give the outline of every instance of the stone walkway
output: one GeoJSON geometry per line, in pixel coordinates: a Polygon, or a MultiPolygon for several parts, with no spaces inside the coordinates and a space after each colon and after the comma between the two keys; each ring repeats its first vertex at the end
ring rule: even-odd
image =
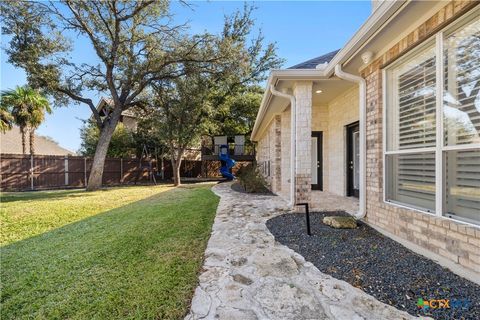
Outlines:
{"type": "Polygon", "coordinates": [[[280,197],[253,195],[236,192],[231,189],[231,183],[223,183],[213,187],[213,191],[221,197],[211,236],[205,254],[204,266],[193,298],[190,312],[185,319],[237,319],[241,320],[258,319],[339,319],[343,320],[364,319],[414,319],[410,315],[382,303],[360,290],[320,272],[316,267],[294,251],[276,242],[264,223],[268,220],[285,212],[286,204],[280,197]]]}

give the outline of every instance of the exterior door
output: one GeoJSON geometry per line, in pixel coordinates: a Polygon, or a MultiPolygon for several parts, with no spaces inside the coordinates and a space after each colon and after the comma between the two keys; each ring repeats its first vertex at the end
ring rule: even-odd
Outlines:
{"type": "Polygon", "coordinates": [[[322,152],[323,148],[323,136],[322,132],[318,131],[312,132],[311,145],[311,171],[312,175],[311,180],[312,186],[312,190],[323,190],[323,156],[322,152]]]}
{"type": "Polygon", "coordinates": [[[347,126],[347,191],[347,196],[359,197],[359,181],[360,177],[359,172],[360,149],[359,142],[359,126],[358,122],[352,124],[347,126]]]}

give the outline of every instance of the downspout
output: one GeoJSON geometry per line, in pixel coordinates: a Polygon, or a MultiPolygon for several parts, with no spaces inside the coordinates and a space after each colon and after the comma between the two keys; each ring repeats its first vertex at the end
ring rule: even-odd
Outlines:
{"type": "Polygon", "coordinates": [[[343,71],[341,65],[337,64],[335,67],[335,75],[341,79],[357,83],[359,86],[359,109],[360,123],[359,127],[360,135],[360,168],[359,172],[360,178],[360,187],[359,206],[359,210],[355,215],[354,213],[355,218],[360,219],[364,218],[366,214],[366,81],[362,77],[347,73],[343,71]]]}
{"type": "Polygon", "coordinates": [[[270,88],[271,93],[276,96],[285,98],[290,99],[291,111],[291,151],[290,170],[291,174],[290,183],[290,201],[289,205],[293,208],[295,204],[295,184],[296,162],[296,100],[294,96],[275,90],[274,85],[271,85],[270,88]]]}

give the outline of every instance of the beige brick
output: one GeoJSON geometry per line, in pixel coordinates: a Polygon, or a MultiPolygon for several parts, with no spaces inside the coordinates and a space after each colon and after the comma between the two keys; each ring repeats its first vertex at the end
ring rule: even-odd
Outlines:
{"type": "Polygon", "coordinates": [[[439,254],[457,263],[458,263],[458,256],[446,250],[440,248],[439,250],[439,254]]]}
{"type": "Polygon", "coordinates": [[[480,274],[480,264],[475,263],[471,261],[467,258],[462,258],[461,256],[459,259],[459,263],[463,266],[476,272],[479,272],[480,274]]]}
{"type": "Polygon", "coordinates": [[[408,224],[407,227],[407,229],[418,232],[419,233],[423,232],[422,231],[422,229],[418,226],[412,224],[408,224]]]}
{"type": "Polygon", "coordinates": [[[465,225],[459,225],[461,224],[457,225],[458,228],[458,232],[463,234],[467,234],[466,227],[465,225]]]}
{"type": "Polygon", "coordinates": [[[415,232],[413,232],[414,237],[428,243],[429,242],[429,238],[425,235],[421,233],[415,232]]]}
{"type": "Polygon", "coordinates": [[[445,229],[445,228],[434,225],[430,225],[429,227],[429,231],[430,230],[434,232],[442,235],[446,235],[447,231],[447,229],[445,229]]]}
{"type": "Polygon", "coordinates": [[[453,231],[458,231],[458,227],[457,223],[450,221],[449,224],[449,229],[453,231]]]}
{"type": "Polygon", "coordinates": [[[473,253],[478,252],[480,255],[480,251],[477,247],[470,243],[464,242],[459,242],[459,247],[463,250],[468,251],[466,252],[473,253]]]}
{"type": "Polygon", "coordinates": [[[472,227],[467,227],[466,230],[466,232],[468,236],[473,236],[474,238],[475,234],[475,229],[472,227]]]}
{"type": "Polygon", "coordinates": [[[449,238],[456,239],[461,241],[468,242],[468,238],[467,236],[454,231],[448,230],[447,233],[447,238],[449,238]]]}
{"type": "Polygon", "coordinates": [[[430,243],[434,246],[439,248],[446,249],[446,245],[445,241],[441,241],[431,237],[428,239],[429,243],[430,243]]]}
{"type": "Polygon", "coordinates": [[[477,251],[478,254],[477,254],[470,252],[469,255],[469,259],[470,261],[479,265],[480,265],[480,252],[477,251]]]}
{"type": "Polygon", "coordinates": [[[468,243],[475,245],[475,246],[480,248],[480,239],[474,238],[468,238],[468,243]]]}
{"type": "Polygon", "coordinates": [[[428,228],[428,224],[424,221],[422,221],[418,219],[414,220],[413,223],[417,226],[427,229],[428,228]]]}

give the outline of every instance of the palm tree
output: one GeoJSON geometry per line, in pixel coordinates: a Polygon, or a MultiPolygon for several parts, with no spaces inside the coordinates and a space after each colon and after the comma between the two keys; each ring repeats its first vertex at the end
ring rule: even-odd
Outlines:
{"type": "Polygon", "coordinates": [[[10,109],[12,114],[14,123],[19,126],[22,136],[22,146],[23,154],[26,154],[26,136],[28,129],[30,132],[30,153],[34,154],[34,132],[43,121],[45,117],[45,112],[52,113],[47,99],[36,90],[27,86],[21,87],[17,87],[14,89],[1,92],[1,102],[2,108],[10,109]]]}
{"type": "Polygon", "coordinates": [[[38,99],[36,104],[32,104],[29,109],[30,117],[28,124],[29,128],[30,140],[29,138],[30,146],[30,154],[35,154],[35,148],[34,144],[35,138],[35,131],[42,123],[45,119],[45,112],[51,113],[52,112],[49,105],[48,101],[44,96],[39,95],[38,99]]]}
{"type": "Polygon", "coordinates": [[[0,104],[0,132],[6,133],[5,132],[12,129],[13,125],[13,117],[8,108],[3,106],[3,104],[0,104]]]}

